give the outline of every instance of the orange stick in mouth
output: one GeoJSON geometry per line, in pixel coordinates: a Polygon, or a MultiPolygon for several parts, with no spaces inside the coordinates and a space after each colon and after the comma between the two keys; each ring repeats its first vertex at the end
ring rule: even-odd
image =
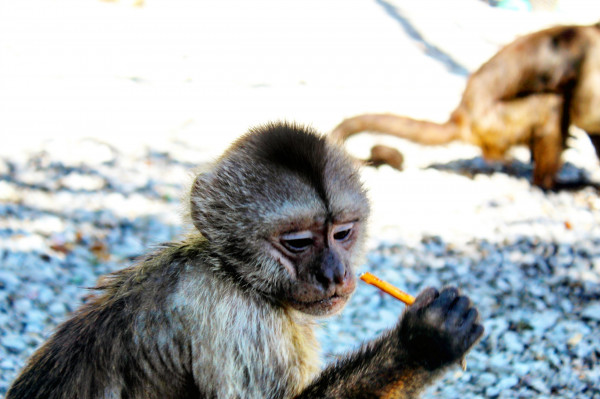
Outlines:
{"type": "Polygon", "coordinates": [[[403,302],[407,305],[412,305],[416,299],[414,297],[404,292],[392,285],[380,279],[369,272],[366,272],[360,275],[360,279],[367,283],[376,287],[398,299],[403,302]]]}

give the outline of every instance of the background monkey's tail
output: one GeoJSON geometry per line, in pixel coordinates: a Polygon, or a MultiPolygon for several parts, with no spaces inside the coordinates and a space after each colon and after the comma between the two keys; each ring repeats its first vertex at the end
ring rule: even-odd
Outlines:
{"type": "Polygon", "coordinates": [[[331,137],[340,143],[352,135],[365,131],[376,132],[393,136],[409,140],[418,143],[429,145],[439,145],[446,144],[452,141],[460,139],[460,132],[458,126],[452,119],[445,123],[441,124],[428,121],[418,120],[402,116],[390,114],[365,114],[347,119],[338,125],[331,133],[331,137]]]}

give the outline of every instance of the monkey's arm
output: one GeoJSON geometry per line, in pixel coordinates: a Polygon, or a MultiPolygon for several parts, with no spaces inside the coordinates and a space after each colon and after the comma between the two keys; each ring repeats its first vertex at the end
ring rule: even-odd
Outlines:
{"type": "Polygon", "coordinates": [[[356,352],[324,370],[311,385],[300,394],[297,398],[416,398],[424,387],[440,374],[445,367],[459,361],[481,336],[484,328],[477,322],[478,314],[468,298],[460,295],[455,288],[447,288],[440,293],[432,287],[422,292],[417,298],[415,304],[408,308],[399,324],[378,339],[365,345],[356,352]]]}

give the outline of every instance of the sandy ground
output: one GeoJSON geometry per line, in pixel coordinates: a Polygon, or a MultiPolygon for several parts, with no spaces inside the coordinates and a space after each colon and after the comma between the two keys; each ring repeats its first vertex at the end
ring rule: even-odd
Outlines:
{"type": "MultiPolygon", "coordinates": [[[[23,2],[0,0],[0,155],[10,156],[41,149],[59,156],[85,159],[88,155],[81,140],[87,138],[106,142],[123,152],[138,153],[150,148],[183,153],[190,161],[201,163],[216,156],[247,127],[277,119],[296,120],[326,132],[346,117],[365,112],[397,112],[423,119],[444,120],[458,101],[468,74],[516,35],[561,22],[591,22],[598,18],[600,6],[584,0],[569,2],[569,8],[556,12],[523,13],[496,9],[476,0],[436,1],[384,0],[220,1],[147,0],[142,8],[125,1],[114,3],[85,0],[34,0],[23,2]]],[[[429,163],[479,155],[478,149],[466,146],[425,149],[405,143],[406,171],[403,175],[388,168],[364,172],[375,202],[375,231],[381,235],[390,228],[395,236],[418,238],[422,233],[472,236],[472,226],[461,224],[461,215],[495,198],[519,193],[504,192],[494,184],[480,185],[455,175],[448,178],[428,180],[431,174],[415,172],[429,163]]],[[[583,141],[582,150],[573,157],[596,174],[597,162],[588,142],[583,141]]],[[[357,155],[363,155],[372,142],[386,139],[363,136],[349,141],[348,148],[357,155]]],[[[522,190],[531,189],[525,181],[522,190]]]]}

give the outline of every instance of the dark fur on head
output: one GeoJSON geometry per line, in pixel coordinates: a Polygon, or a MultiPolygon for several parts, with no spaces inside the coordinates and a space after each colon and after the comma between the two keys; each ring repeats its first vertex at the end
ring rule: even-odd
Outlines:
{"type": "MultiPolygon", "coordinates": [[[[282,224],[287,223],[290,231],[295,229],[293,215],[314,215],[316,209],[329,220],[349,210],[360,214],[362,223],[366,222],[369,212],[369,205],[354,161],[335,144],[330,142],[311,129],[296,124],[280,122],[256,127],[240,138],[220,157],[210,170],[197,176],[193,184],[190,197],[192,221],[197,228],[226,260],[230,273],[251,287],[265,293],[272,293],[273,288],[282,289],[287,287],[274,287],[264,279],[274,273],[278,276],[277,281],[286,281],[285,271],[274,260],[265,257],[265,243],[276,230],[281,230],[282,224]]],[[[363,237],[361,236],[357,251],[361,250],[363,237]]]]}

